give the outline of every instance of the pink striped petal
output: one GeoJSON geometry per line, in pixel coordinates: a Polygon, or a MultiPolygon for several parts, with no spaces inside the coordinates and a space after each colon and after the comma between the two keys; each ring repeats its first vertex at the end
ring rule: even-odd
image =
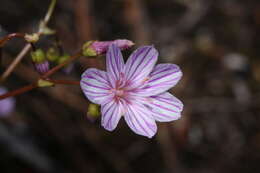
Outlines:
{"type": "Polygon", "coordinates": [[[119,102],[117,102],[111,101],[103,105],[101,105],[102,118],[101,121],[102,126],[107,130],[112,131],[116,128],[119,121],[122,115],[123,111],[123,107],[121,103],[119,102]]]}
{"type": "Polygon", "coordinates": [[[158,66],[157,64],[152,72],[151,71],[150,78],[141,90],[137,91],[138,95],[145,96],[150,96],[159,94],[165,92],[176,85],[181,78],[182,76],[182,72],[178,66],[174,64],[158,64],[158,66]]]}
{"type": "Polygon", "coordinates": [[[86,97],[92,102],[97,104],[101,104],[111,100],[112,99],[112,95],[110,92],[110,87],[106,73],[107,72],[102,71],[92,68],[88,69],[82,74],[82,75],[80,83],[82,89],[86,97]]]}
{"type": "Polygon", "coordinates": [[[106,55],[106,66],[110,81],[112,86],[115,87],[116,81],[120,79],[120,74],[121,76],[123,71],[124,65],[124,61],[120,50],[115,44],[111,44],[109,47],[109,48],[106,55]]]}
{"type": "Polygon", "coordinates": [[[183,103],[178,99],[168,92],[166,92],[155,96],[151,96],[148,101],[145,105],[149,108],[150,108],[151,112],[153,112],[153,116],[156,121],[163,122],[167,122],[179,119],[181,115],[181,111],[183,110],[183,103]]]}
{"type": "Polygon", "coordinates": [[[154,119],[152,116],[152,112],[142,104],[134,103],[135,104],[127,105],[126,110],[126,112],[124,116],[126,122],[131,129],[137,134],[149,137],[150,138],[154,136],[157,131],[157,127],[154,119]]]}
{"type": "Polygon", "coordinates": [[[158,58],[158,53],[156,49],[152,46],[145,46],[143,47],[142,47],[133,52],[127,61],[125,66],[125,70],[126,80],[130,82],[130,86],[133,88],[134,87],[139,86],[146,81],[146,79],[151,72],[158,58]]]}

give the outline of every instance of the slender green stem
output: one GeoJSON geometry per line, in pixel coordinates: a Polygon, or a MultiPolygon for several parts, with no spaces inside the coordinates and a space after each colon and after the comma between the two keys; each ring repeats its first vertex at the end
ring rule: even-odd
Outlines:
{"type": "Polygon", "coordinates": [[[0,78],[0,82],[3,82],[11,73],[19,63],[22,59],[27,53],[30,49],[31,47],[30,43],[28,43],[17,56],[13,61],[8,67],[5,71],[1,76],[0,78]]]}
{"type": "Polygon", "coordinates": [[[50,20],[50,16],[51,17],[55,7],[57,0],[52,0],[50,5],[49,6],[48,11],[44,19],[44,20],[46,23],[50,20]]]}
{"type": "Polygon", "coordinates": [[[40,24],[39,31],[37,32],[41,33],[43,30],[45,26],[46,26],[50,19],[53,13],[57,0],[52,0],[50,4],[47,12],[45,16],[43,21],[41,22],[43,22],[41,26],[40,24]]]}

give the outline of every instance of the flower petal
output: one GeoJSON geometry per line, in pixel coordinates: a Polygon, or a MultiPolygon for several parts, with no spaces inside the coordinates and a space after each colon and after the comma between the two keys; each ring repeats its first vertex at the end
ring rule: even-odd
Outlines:
{"type": "Polygon", "coordinates": [[[112,86],[114,86],[116,82],[120,77],[120,76],[122,73],[124,66],[124,61],[120,50],[115,44],[111,44],[109,47],[109,48],[106,55],[106,66],[110,81],[112,86]]]}
{"type": "Polygon", "coordinates": [[[156,49],[152,46],[145,46],[138,49],[134,52],[131,55],[127,61],[125,66],[125,70],[126,80],[131,82],[130,83],[131,87],[135,87],[145,82],[146,78],[151,72],[158,58],[158,53],[156,49]]]}
{"type": "Polygon", "coordinates": [[[158,64],[158,66],[157,64],[152,72],[151,71],[150,78],[144,86],[143,88],[138,91],[138,94],[142,96],[150,96],[159,94],[164,92],[168,90],[177,84],[179,80],[180,80],[182,76],[182,72],[178,66],[174,64],[158,64]]]}
{"type": "Polygon", "coordinates": [[[153,116],[156,121],[165,122],[167,122],[179,119],[181,115],[181,111],[183,110],[183,103],[178,99],[168,92],[167,92],[154,96],[149,97],[149,101],[144,104],[149,108],[150,108],[151,112],[153,112],[153,116]]]}
{"type": "Polygon", "coordinates": [[[137,134],[149,137],[150,138],[154,136],[157,131],[157,126],[154,119],[151,115],[152,115],[152,112],[144,106],[145,105],[134,103],[136,104],[127,105],[126,110],[124,117],[126,122],[131,129],[137,134]]]}
{"type": "Polygon", "coordinates": [[[123,109],[122,103],[118,102],[119,103],[112,101],[102,105],[101,106],[102,117],[101,122],[102,126],[107,130],[112,131],[115,129],[122,115],[123,109]]]}
{"type": "Polygon", "coordinates": [[[113,95],[109,92],[109,91],[111,87],[110,87],[106,73],[106,72],[98,70],[94,68],[90,68],[86,70],[82,75],[80,83],[82,89],[86,97],[92,102],[97,104],[101,104],[107,102],[111,100],[113,95]]]}

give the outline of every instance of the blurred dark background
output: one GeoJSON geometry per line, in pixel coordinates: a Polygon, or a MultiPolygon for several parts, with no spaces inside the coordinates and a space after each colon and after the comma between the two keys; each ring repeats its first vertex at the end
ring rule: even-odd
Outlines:
{"type": "MultiPolygon", "coordinates": [[[[169,123],[158,123],[158,133],[154,138],[150,139],[136,135],[127,126],[122,119],[114,132],[108,132],[101,127],[99,118],[93,123],[86,116],[88,104],[79,87],[59,85],[51,88],[36,89],[16,97],[16,107],[10,115],[0,119],[0,173],[7,173],[101,173],[105,172],[136,173],[148,172],[155,173],[228,173],[232,172],[241,173],[260,173],[260,121],[259,117],[260,89],[260,49],[260,4],[259,0],[159,0],[58,0],[56,8],[49,24],[50,27],[56,30],[65,52],[69,54],[75,53],[86,40],[113,40],[119,38],[126,38],[134,41],[137,45],[130,50],[124,52],[126,58],[132,50],[141,45],[152,44],[160,51],[160,62],[178,64],[183,71],[184,75],[181,81],[171,90],[184,104],[184,111],[180,120],[169,123]]],[[[40,20],[44,17],[50,1],[28,0],[1,0],[0,13],[0,33],[1,37],[13,32],[31,33],[36,31],[40,20]]],[[[38,74],[34,71],[28,55],[6,81],[1,86],[13,90],[25,85],[37,79],[38,74]]],[[[88,59],[82,58],[74,64],[74,68],[70,74],[60,72],[54,75],[54,79],[67,79],[80,80],[80,74],[88,67],[104,68],[104,58],[88,59]]],[[[2,72],[23,47],[25,43],[19,39],[15,39],[7,43],[3,49],[3,60],[0,70],[2,72]]],[[[35,45],[46,50],[55,40],[53,36],[45,36],[35,45]]]]}

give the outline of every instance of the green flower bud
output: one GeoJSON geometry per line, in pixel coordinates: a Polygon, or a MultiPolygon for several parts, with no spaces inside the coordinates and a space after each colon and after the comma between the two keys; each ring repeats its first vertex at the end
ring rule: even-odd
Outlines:
{"type": "Polygon", "coordinates": [[[91,104],[93,103],[89,104],[88,108],[87,117],[89,120],[93,122],[94,121],[100,116],[100,110],[98,105],[96,104],[91,104]]]}
{"type": "Polygon", "coordinates": [[[61,64],[68,60],[70,57],[68,54],[64,54],[62,57],[61,55],[57,61],[58,64],[61,64]]]}
{"type": "Polygon", "coordinates": [[[52,48],[49,48],[46,54],[47,59],[52,62],[56,61],[59,57],[59,53],[57,49],[50,47],[52,48]]]}
{"type": "Polygon", "coordinates": [[[41,62],[45,61],[45,54],[42,49],[37,49],[36,51],[32,51],[31,54],[32,61],[35,63],[43,63],[41,62]]]}
{"type": "Polygon", "coordinates": [[[46,80],[40,79],[39,79],[37,83],[38,87],[49,87],[54,86],[54,83],[51,82],[46,80]]]}
{"type": "Polygon", "coordinates": [[[89,41],[85,43],[82,48],[82,54],[85,56],[97,56],[98,55],[96,51],[91,47],[90,46],[92,45],[93,41],[89,41]]]}

